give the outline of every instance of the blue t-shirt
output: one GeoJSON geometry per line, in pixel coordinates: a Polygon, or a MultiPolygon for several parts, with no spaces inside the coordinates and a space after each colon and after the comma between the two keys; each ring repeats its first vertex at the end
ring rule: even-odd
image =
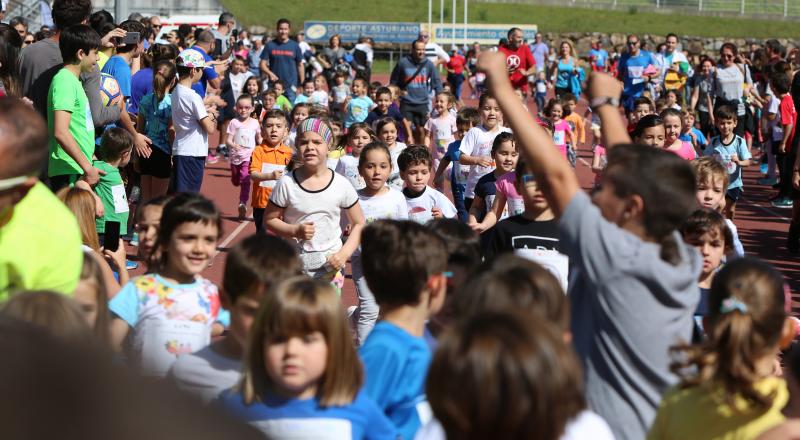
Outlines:
{"type": "Polygon", "coordinates": [[[451,161],[451,167],[450,178],[451,184],[456,184],[465,187],[466,183],[466,173],[462,173],[461,170],[460,157],[462,153],[460,150],[461,140],[456,140],[449,144],[445,156],[447,158],[451,161]]]}
{"type": "Polygon", "coordinates": [[[131,69],[125,59],[120,56],[116,55],[108,59],[101,72],[111,75],[116,79],[119,85],[121,94],[127,98],[131,96],[131,69]]]}
{"type": "Polygon", "coordinates": [[[359,351],[365,370],[365,378],[364,393],[373,399],[395,425],[404,439],[413,439],[419,428],[431,419],[431,411],[425,395],[425,380],[432,356],[427,344],[423,338],[413,336],[394,324],[381,320],[376,325],[359,351]]]}
{"type": "Polygon", "coordinates": [[[148,93],[153,92],[153,72],[152,68],[143,68],[132,76],[131,85],[131,95],[128,101],[128,112],[137,115],[141,99],[148,93]]]}
{"type": "Polygon", "coordinates": [[[394,103],[389,106],[386,114],[380,113],[377,107],[370,111],[366,118],[365,123],[371,126],[375,130],[377,121],[388,116],[397,122],[398,132],[398,142],[405,142],[406,138],[406,134],[404,128],[404,118],[398,107],[394,103]]]}
{"type": "Polygon", "coordinates": [[[350,405],[340,406],[320,407],[318,399],[289,399],[273,395],[266,396],[263,402],[255,403],[249,406],[244,404],[241,394],[225,391],[216,402],[234,416],[248,423],[261,431],[269,438],[285,438],[288,433],[305,438],[340,440],[348,438],[355,440],[397,440],[397,430],[372,400],[360,391],[350,405]]]}
{"type": "Polygon", "coordinates": [[[594,62],[596,66],[600,67],[604,67],[609,56],[607,51],[603,49],[589,49],[589,57],[594,57],[594,62]]]}
{"type": "Polygon", "coordinates": [[[643,73],[648,66],[656,66],[656,61],[651,53],[641,49],[638,55],[632,58],[628,52],[624,53],[620,59],[619,66],[619,73],[620,77],[623,81],[623,96],[627,98],[638,98],[644,90],[646,84],[643,73]]]}
{"type": "Polygon", "coordinates": [[[293,105],[297,105],[303,103],[307,103],[311,98],[310,96],[306,96],[305,94],[298,94],[295,99],[293,103],[293,105]]]}
{"type": "Polygon", "coordinates": [[[145,118],[145,133],[152,141],[152,145],[158,148],[166,154],[171,155],[172,151],[168,138],[168,129],[172,113],[171,97],[168,93],[160,102],[156,103],[156,97],[154,93],[150,92],[143,97],[139,105],[140,114],[145,118]]]}
{"type": "Polygon", "coordinates": [[[742,174],[742,168],[731,160],[733,155],[737,155],[740,161],[748,160],[752,157],[743,138],[735,134],[733,140],[727,145],[722,142],[719,136],[716,136],[711,139],[709,147],[703,151],[703,156],[713,156],[725,167],[729,174],[729,182],[728,190],[743,187],[742,174]]]}
{"type": "Polygon", "coordinates": [[[359,97],[353,96],[349,102],[347,107],[347,111],[344,122],[345,128],[349,128],[353,124],[365,121],[374,102],[366,95],[365,96],[359,97]]]}
{"type": "Polygon", "coordinates": [[[267,60],[269,68],[278,78],[284,82],[287,88],[295,87],[299,86],[299,82],[297,64],[303,61],[302,52],[297,42],[291,39],[283,43],[273,40],[267,43],[261,54],[261,60],[267,60]]]}
{"type": "MultiPolygon", "coordinates": [[[[197,92],[201,97],[205,97],[207,82],[215,79],[219,77],[216,71],[213,66],[209,66],[203,69],[203,74],[199,82],[193,84],[191,88],[197,92]]],[[[201,53],[207,63],[213,61],[213,58],[206,53],[203,49],[197,46],[194,46],[191,48],[201,53]]]]}
{"type": "MultiPolygon", "coordinates": [[[[695,134],[697,141],[698,146],[703,147],[707,146],[708,141],[704,135],[698,128],[692,127],[691,131],[695,134]]],[[[679,136],[679,140],[686,142],[691,142],[691,136],[687,134],[683,134],[679,136]]]]}

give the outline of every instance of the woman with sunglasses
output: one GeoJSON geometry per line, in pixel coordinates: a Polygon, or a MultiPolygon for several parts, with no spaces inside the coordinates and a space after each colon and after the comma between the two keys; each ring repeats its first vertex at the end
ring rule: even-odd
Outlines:
{"type": "Polygon", "coordinates": [[[723,44],[720,50],[720,61],[714,73],[714,91],[715,96],[714,109],[722,105],[728,105],[736,109],[737,117],[737,124],[733,132],[739,136],[744,137],[746,118],[746,104],[744,100],[745,92],[752,87],[753,81],[748,66],[742,63],[739,57],[737,47],[732,43],[728,42],[723,44]]]}

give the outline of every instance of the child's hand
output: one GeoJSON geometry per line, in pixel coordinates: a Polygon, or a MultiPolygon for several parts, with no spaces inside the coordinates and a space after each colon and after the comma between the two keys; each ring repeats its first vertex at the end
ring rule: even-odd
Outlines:
{"type": "Polygon", "coordinates": [[[477,70],[487,74],[487,81],[496,76],[500,78],[507,77],[508,73],[505,55],[501,52],[496,52],[484,51],[479,55],[477,65],[477,70]]]}
{"type": "Polygon", "coordinates": [[[296,225],[295,230],[294,237],[303,240],[309,240],[313,238],[315,230],[313,222],[308,222],[298,225],[296,225]]]}
{"type": "Polygon", "coordinates": [[[603,73],[594,72],[590,74],[589,81],[588,93],[591,98],[606,96],[617,98],[621,97],[622,88],[621,83],[611,76],[603,73]]]}
{"type": "Polygon", "coordinates": [[[480,156],[482,157],[478,157],[478,165],[484,167],[492,167],[492,161],[491,157],[485,156],[480,156]]]}
{"type": "Polygon", "coordinates": [[[99,181],[100,176],[104,175],[107,173],[93,166],[89,166],[84,172],[83,179],[91,186],[95,186],[99,181]]]}
{"type": "Polygon", "coordinates": [[[118,270],[126,268],[126,252],[123,240],[119,239],[118,247],[116,251],[111,251],[107,249],[103,248],[103,255],[115,265],[118,270]]]}
{"type": "Polygon", "coordinates": [[[482,224],[474,220],[472,220],[466,225],[468,226],[474,231],[479,234],[484,232],[485,229],[482,224]]]}
{"type": "Polygon", "coordinates": [[[341,251],[336,253],[329,255],[326,260],[327,263],[332,269],[337,270],[343,269],[346,265],[347,258],[343,254],[342,256],[341,251]]]}
{"type": "Polygon", "coordinates": [[[786,152],[786,143],[782,141],[778,146],[778,153],[783,154],[787,153],[786,152]]]}
{"type": "Polygon", "coordinates": [[[737,154],[733,154],[730,159],[733,162],[739,165],[740,161],[737,154]]]}
{"type": "Polygon", "coordinates": [[[432,216],[433,218],[438,219],[443,218],[443,215],[441,210],[437,207],[433,207],[431,210],[432,216]]]}
{"type": "Polygon", "coordinates": [[[283,170],[276,170],[270,173],[271,178],[267,179],[268,180],[278,180],[282,177],[283,173],[283,170]]]}

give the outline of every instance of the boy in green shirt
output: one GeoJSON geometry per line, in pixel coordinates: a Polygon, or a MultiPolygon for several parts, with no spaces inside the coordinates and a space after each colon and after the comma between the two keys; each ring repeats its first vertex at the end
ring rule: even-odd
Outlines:
{"type": "Polygon", "coordinates": [[[72,184],[81,177],[90,185],[96,185],[102,172],[93,166],[91,161],[94,154],[94,125],[87,98],[79,79],[80,73],[92,71],[98,59],[97,53],[101,43],[99,35],[87,25],[75,25],[63,30],[60,35],[59,46],[65,66],[54,76],[48,92],[47,105],[48,136],[49,146],[48,174],[51,188],[54,192],[61,188],[72,184]]]}
{"type": "MultiPolygon", "coordinates": [[[[116,221],[120,223],[120,235],[126,235],[129,213],[129,208],[124,183],[119,172],[119,168],[125,167],[130,161],[133,145],[133,138],[125,129],[115,127],[106,130],[102,136],[98,153],[100,160],[93,160],[92,166],[103,172],[94,188],[95,192],[102,202],[104,207],[104,216],[96,218],[96,228],[102,244],[106,221],[116,221]]],[[[86,185],[82,181],[79,186],[86,185]]]]}

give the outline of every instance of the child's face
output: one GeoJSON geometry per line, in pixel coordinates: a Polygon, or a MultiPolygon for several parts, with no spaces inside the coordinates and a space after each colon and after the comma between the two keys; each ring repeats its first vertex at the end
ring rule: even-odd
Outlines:
{"type": "Polygon", "coordinates": [[[281,393],[298,398],[311,398],[316,394],[318,381],[322,378],[327,366],[328,348],[324,335],[317,331],[304,335],[295,335],[286,337],[278,336],[264,340],[263,353],[267,375],[278,388],[281,393]]]}
{"type": "Polygon", "coordinates": [[[480,109],[481,115],[485,128],[490,129],[490,130],[502,124],[503,120],[503,116],[498,103],[495,99],[489,98],[480,109]]]}
{"type": "Polygon", "coordinates": [[[304,107],[299,107],[301,108],[295,108],[295,112],[293,118],[293,125],[296,126],[300,124],[303,121],[308,118],[308,109],[304,107]]]}
{"type": "Polygon", "coordinates": [[[283,85],[279,83],[275,83],[273,86],[273,90],[280,96],[285,92],[284,87],[283,85]]]}
{"type": "Polygon", "coordinates": [[[574,110],[576,106],[576,102],[573,100],[569,100],[564,102],[563,107],[563,113],[568,115],[574,112],[574,110]]]}
{"type": "Polygon", "coordinates": [[[335,78],[335,84],[338,86],[340,86],[344,84],[345,80],[344,76],[338,75],[335,78]]]}
{"type": "Polygon", "coordinates": [[[323,90],[325,89],[327,85],[325,80],[323,76],[318,76],[314,78],[314,85],[316,90],[323,90]]]}
{"type": "Polygon", "coordinates": [[[143,208],[136,227],[136,231],[139,237],[138,256],[146,260],[150,255],[154,248],[156,237],[158,233],[161,218],[163,210],[163,206],[150,205],[143,208]]]}
{"type": "Polygon", "coordinates": [[[683,117],[683,129],[685,132],[689,132],[694,126],[695,122],[695,117],[691,114],[685,114],[683,117]]]}
{"type": "Polygon", "coordinates": [[[443,114],[448,110],[449,106],[449,101],[446,95],[440,94],[435,97],[434,104],[434,108],[439,114],[443,114]]]}
{"type": "Polygon", "coordinates": [[[647,128],[643,130],[641,136],[637,140],[638,143],[652,147],[663,148],[665,143],[665,139],[666,135],[664,125],[658,125],[656,126],[647,128]]]}
{"type": "MultiPolygon", "coordinates": [[[[338,140],[342,134],[343,130],[342,131],[342,126],[337,123],[331,124],[331,126],[334,137],[338,140]]],[[[331,148],[336,148],[332,144],[331,148]]]]}
{"type": "Polygon", "coordinates": [[[457,125],[457,129],[456,138],[459,139],[463,139],[467,132],[472,128],[472,124],[468,123],[464,124],[461,124],[457,125]]]}
{"type": "Polygon", "coordinates": [[[513,141],[506,141],[497,149],[493,155],[494,160],[498,169],[502,171],[503,174],[514,171],[518,160],[518,154],[513,141]]]}
{"type": "Polygon", "coordinates": [[[674,92],[671,91],[667,93],[665,97],[666,99],[667,106],[671,106],[677,103],[677,97],[674,92]]]}
{"type": "Polygon", "coordinates": [[[98,60],[98,49],[91,49],[87,55],[86,53],[80,61],[81,72],[88,72],[92,71],[98,60]]]}
{"type": "Polygon", "coordinates": [[[307,96],[311,96],[315,90],[315,86],[314,83],[309,82],[309,83],[304,84],[303,89],[305,95],[307,96]]]}
{"type": "Polygon", "coordinates": [[[407,170],[399,172],[401,177],[405,183],[406,187],[410,188],[412,191],[419,192],[423,191],[427,185],[430,177],[430,171],[429,164],[425,163],[418,164],[409,166],[407,170]]]}
{"type": "Polygon", "coordinates": [[[256,96],[258,93],[258,84],[256,80],[248,80],[245,87],[247,94],[251,95],[252,96],[256,96]]]}
{"type": "Polygon", "coordinates": [[[698,183],[696,197],[698,204],[704,208],[709,208],[715,210],[719,210],[725,198],[725,189],[721,181],[712,177],[698,183]]]}
{"type": "Polygon", "coordinates": [[[671,115],[664,117],[665,143],[666,145],[670,145],[676,141],[680,135],[682,130],[682,124],[681,120],[678,116],[671,115]]]}
{"type": "Polygon", "coordinates": [[[241,347],[245,347],[252,325],[255,320],[263,294],[250,293],[239,296],[233,304],[223,304],[230,312],[230,323],[229,330],[231,335],[241,347]]]}
{"type": "Polygon", "coordinates": [[[253,106],[250,99],[243,99],[236,102],[236,112],[240,120],[244,120],[250,117],[253,110],[253,106]]]}
{"type": "Polygon", "coordinates": [[[245,72],[245,67],[244,62],[238,59],[234,59],[234,60],[231,65],[231,69],[232,73],[237,74],[245,72]]]}
{"type": "Polygon", "coordinates": [[[361,152],[366,145],[371,141],[370,135],[365,130],[359,129],[354,133],[353,133],[350,139],[350,145],[353,156],[359,157],[361,152]]]}
{"type": "Polygon", "coordinates": [[[549,205],[543,193],[537,184],[534,175],[526,172],[522,177],[521,181],[517,183],[517,189],[520,195],[522,196],[526,211],[536,213],[540,213],[549,209],[549,205]]]}
{"type": "Polygon", "coordinates": [[[169,240],[164,249],[167,255],[167,269],[172,273],[187,276],[193,276],[202,272],[207,266],[216,249],[219,232],[217,227],[214,223],[194,222],[186,222],[179,225],[172,233],[169,240]]]}
{"type": "Polygon", "coordinates": [[[351,86],[351,90],[353,95],[358,96],[362,96],[366,93],[366,89],[362,81],[354,81],[351,86]]]}
{"type": "Polygon", "coordinates": [[[700,253],[703,258],[702,274],[707,275],[712,273],[720,266],[725,253],[725,241],[722,232],[718,230],[705,232],[702,236],[696,238],[687,240],[687,243],[695,247],[700,253]]]}
{"type": "Polygon", "coordinates": [[[267,109],[271,109],[275,107],[276,103],[276,98],[273,96],[269,94],[265,95],[264,96],[264,108],[267,109]]]}
{"type": "MultiPolygon", "coordinates": [[[[73,298],[78,304],[90,328],[94,328],[97,320],[98,312],[98,288],[97,281],[93,279],[80,279],[74,292],[73,298]]],[[[84,258],[91,258],[87,256],[84,258]]]]}
{"type": "Polygon", "coordinates": [[[721,118],[715,118],[715,125],[720,132],[720,133],[724,138],[732,134],[737,124],[737,120],[734,118],[727,119],[721,118]]]}
{"type": "Polygon", "coordinates": [[[637,122],[643,117],[647,115],[652,113],[650,106],[646,104],[642,104],[635,107],[633,114],[633,123],[637,122]]]}
{"type": "Polygon", "coordinates": [[[196,68],[192,69],[192,74],[191,79],[192,77],[192,82],[195,83],[199,82],[202,77],[203,73],[203,69],[201,68],[196,68]]]}
{"type": "Polygon", "coordinates": [[[376,104],[381,113],[386,113],[391,105],[392,102],[391,95],[384,92],[383,94],[376,96],[376,104]]]}
{"type": "Polygon", "coordinates": [[[537,74],[537,79],[545,81],[546,79],[546,75],[544,71],[542,71],[537,74]]]}
{"type": "Polygon", "coordinates": [[[286,121],[282,118],[268,118],[263,122],[262,135],[266,144],[271,147],[274,147],[280,144],[286,136],[286,121]]]}
{"type": "Polygon", "coordinates": [[[326,164],[329,147],[322,136],[315,132],[304,132],[297,137],[297,145],[300,156],[304,166],[315,167],[326,164]]]}
{"type": "Polygon", "coordinates": [[[560,121],[563,115],[563,109],[561,105],[559,104],[554,104],[550,111],[550,115],[551,119],[555,122],[560,121]]]}
{"type": "Polygon", "coordinates": [[[380,130],[379,136],[383,142],[387,144],[390,148],[394,146],[396,142],[397,138],[397,127],[393,124],[387,124],[380,130]]]}
{"type": "Polygon", "coordinates": [[[392,169],[391,158],[383,151],[374,149],[369,151],[364,159],[364,165],[358,169],[368,188],[373,191],[377,191],[384,187],[391,174],[392,169]]]}

